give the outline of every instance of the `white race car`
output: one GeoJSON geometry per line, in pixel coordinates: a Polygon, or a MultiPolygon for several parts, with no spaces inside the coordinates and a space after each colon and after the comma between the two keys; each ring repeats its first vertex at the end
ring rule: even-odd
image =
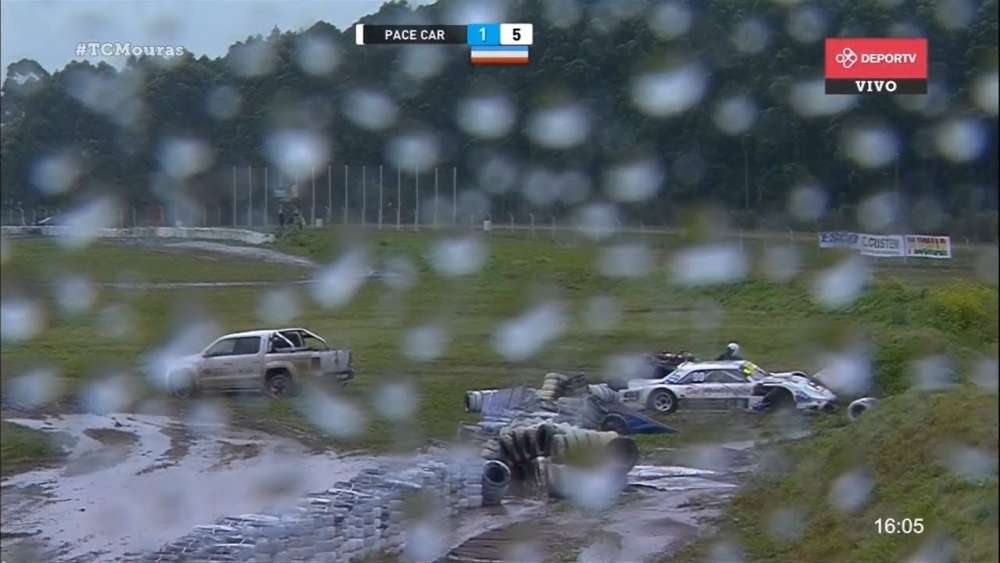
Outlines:
{"type": "Polygon", "coordinates": [[[636,379],[628,382],[628,389],[621,392],[623,402],[659,413],[671,413],[679,409],[748,409],[761,410],[789,406],[802,410],[834,410],[838,398],[831,390],[801,372],[768,373],[749,361],[684,362],[667,376],[657,379],[636,379]]]}

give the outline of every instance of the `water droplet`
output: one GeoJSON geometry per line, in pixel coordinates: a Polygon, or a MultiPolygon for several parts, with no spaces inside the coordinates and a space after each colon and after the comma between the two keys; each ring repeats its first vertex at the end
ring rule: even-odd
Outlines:
{"type": "Polygon", "coordinates": [[[587,112],[581,107],[575,104],[566,104],[538,110],[529,116],[526,128],[526,134],[532,142],[542,147],[550,149],[566,149],[578,145],[584,141],[589,133],[590,126],[587,112]]]}
{"type": "Polygon", "coordinates": [[[702,99],[708,84],[708,74],[702,66],[695,62],[673,68],[641,74],[634,79],[631,88],[632,101],[641,112],[654,117],[665,117],[677,115],[690,109],[702,99]]]}
{"type": "Polygon", "coordinates": [[[562,306],[557,303],[549,303],[540,305],[516,318],[501,323],[493,338],[493,342],[495,350],[509,361],[522,361],[532,356],[542,349],[546,344],[562,335],[566,327],[566,321],[562,306]]]}

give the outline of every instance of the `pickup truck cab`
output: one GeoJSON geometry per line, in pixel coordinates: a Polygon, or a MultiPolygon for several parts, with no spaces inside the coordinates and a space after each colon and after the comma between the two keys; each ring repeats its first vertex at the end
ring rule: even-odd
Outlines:
{"type": "Polygon", "coordinates": [[[217,339],[198,354],[182,358],[167,372],[166,385],[172,394],[184,397],[203,390],[246,391],[258,390],[276,398],[291,394],[298,384],[310,378],[334,378],[343,383],[353,378],[351,348],[331,348],[323,338],[303,328],[284,328],[252,331],[228,334],[217,339]]]}

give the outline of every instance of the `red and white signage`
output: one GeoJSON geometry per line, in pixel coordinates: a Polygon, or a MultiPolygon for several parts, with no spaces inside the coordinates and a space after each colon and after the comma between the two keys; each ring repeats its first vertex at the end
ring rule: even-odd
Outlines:
{"type": "Polygon", "coordinates": [[[926,94],[928,73],[928,44],[926,38],[827,38],[825,45],[825,74],[827,94],[926,94]]]}

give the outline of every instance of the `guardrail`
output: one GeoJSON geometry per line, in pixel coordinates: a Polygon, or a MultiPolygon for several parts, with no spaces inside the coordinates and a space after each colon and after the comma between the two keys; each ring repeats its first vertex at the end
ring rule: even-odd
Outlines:
{"type": "MultiPolygon", "coordinates": [[[[134,227],[132,228],[104,228],[100,230],[99,238],[173,238],[236,241],[256,245],[274,241],[274,235],[245,229],[202,227],[134,227]]],[[[4,235],[28,235],[60,237],[69,234],[71,228],[67,226],[5,226],[0,228],[4,235]]]]}

